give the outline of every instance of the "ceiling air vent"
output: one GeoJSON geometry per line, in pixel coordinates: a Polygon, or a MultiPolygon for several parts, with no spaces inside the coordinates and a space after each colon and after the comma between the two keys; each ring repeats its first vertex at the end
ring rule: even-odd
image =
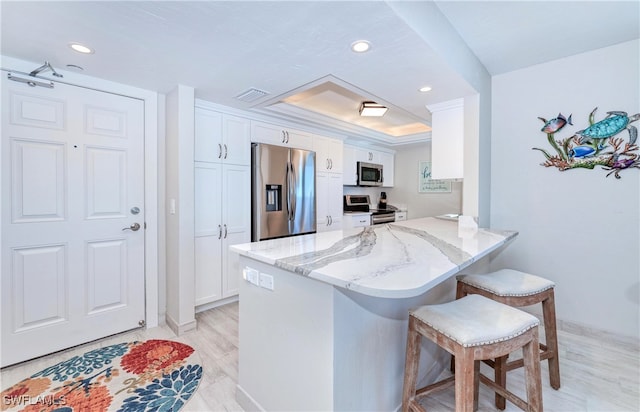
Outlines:
{"type": "Polygon", "coordinates": [[[252,102],[256,100],[261,98],[269,93],[265,91],[254,88],[251,88],[235,97],[238,98],[236,99],[246,102],[252,102]]]}

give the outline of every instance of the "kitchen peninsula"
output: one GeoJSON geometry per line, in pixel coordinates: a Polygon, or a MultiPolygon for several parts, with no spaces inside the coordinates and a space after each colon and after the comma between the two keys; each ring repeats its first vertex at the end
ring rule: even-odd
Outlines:
{"type": "MultiPolygon", "coordinates": [[[[419,305],[453,299],[452,276],[505,245],[516,236],[518,232],[468,228],[455,221],[432,218],[421,218],[394,223],[285,238],[232,246],[231,250],[239,254],[245,280],[240,282],[239,367],[237,399],[246,410],[397,410],[401,402],[408,310],[419,305]]],[[[449,359],[432,344],[424,343],[421,371],[425,381],[434,381],[449,359]]]]}

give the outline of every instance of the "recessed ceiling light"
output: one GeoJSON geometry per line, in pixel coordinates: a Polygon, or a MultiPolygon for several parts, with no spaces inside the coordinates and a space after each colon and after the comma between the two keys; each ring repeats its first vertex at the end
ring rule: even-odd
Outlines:
{"type": "Polygon", "coordinates": [[[356,52],[357,53],[363,53],[369,50],[370,48],[370,44],[368,41],[364,40],[360,40],[353,43],[352,43],[351,47],[352,51],[356,52]]]}
{"type": "Polygon", "coordinates": [[[85,54],[93,54],[95,51],[91,48],[82,44],[78,43],[70,43],[69,45],[74,51],[85,54]]]}
{"type": "Polygon", "coordinates": [[[425,86],[421,88],[418,90],[421,92],[427,92],[432,90],[433,89],[429,86],[425,86]]]}

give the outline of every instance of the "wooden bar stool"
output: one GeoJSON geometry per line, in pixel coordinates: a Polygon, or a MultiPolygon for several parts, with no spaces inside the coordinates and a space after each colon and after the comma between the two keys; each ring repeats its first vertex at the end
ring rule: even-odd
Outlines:
{"type": "MultiPolygon", "coordinates": [[[[468,295],[475,294],[481,295],[504,304],[515,307],[521,307],[541,303],[543,311],[543,320],[545,331],[545,344],[540,343],[540,360],[548,360],[550,384],[553,389],[560,389],[560,379],[554,293],[555,283],[541,277],[511,269],[503,269],[487,274],[470,274],[457,276],[457,289],[456,298],[461,298],[468,295]]],[[[495,381],[500,385],[506,387],[506,375],[508,371],[524,366],[522,359],[508,362],[508,356],[504,357],[484,361],[495,370],[495,381]]],[[[496,393],[496,406],[500,409],[505,409],[505,399],[496,393]]],[[[452,357],[452,371],[454,361],[452,357]]]]}
{"type": "Polygon", "coordinates": [[[480,381],[525,411],[536,412],[543,410],[542,405],[541,382],[538,343],[538,330],[539,320],[534,316],[515,308],[499,303],[478,295],[470,295],[454,301],[438,305],[426,305],[410,311],[402,403],[402,412],[417,411],[425,411],[417,401],[426,395],[455,384],[455,400],[457,412],[471,412],[476,410],[478,405],[478,393],[480,381]],[[479,373],[480,360],[499,358],[521,348],[523,349],[527,402],[479,373]],[[429,339],[456,357],[455,375],[420,389],[416,389],[420,352],[420,343],[423,336],[429,339]]]}

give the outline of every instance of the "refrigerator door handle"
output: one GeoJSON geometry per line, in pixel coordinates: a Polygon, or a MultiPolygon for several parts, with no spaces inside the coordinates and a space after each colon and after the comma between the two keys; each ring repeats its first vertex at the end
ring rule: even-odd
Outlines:
{"type": "Polygon", "coordinates": [[[296,205],[296,177],[294,167],[292,163],[288,163],[290,167],[288,176],[289,182],[289,207],[290,205],[289,214],[290,212],[289,219],[291,221],[293,221],[295,217],[296,205]]]}
{"type": "Polygon", "coordinates": [[[287,216],[287,220],[291,221],[291,188],[290,167],[290,162],[287,162],[286,167],[286,174],[285,181],[287,186],[286,189],[286,200],[287,216]]]}

